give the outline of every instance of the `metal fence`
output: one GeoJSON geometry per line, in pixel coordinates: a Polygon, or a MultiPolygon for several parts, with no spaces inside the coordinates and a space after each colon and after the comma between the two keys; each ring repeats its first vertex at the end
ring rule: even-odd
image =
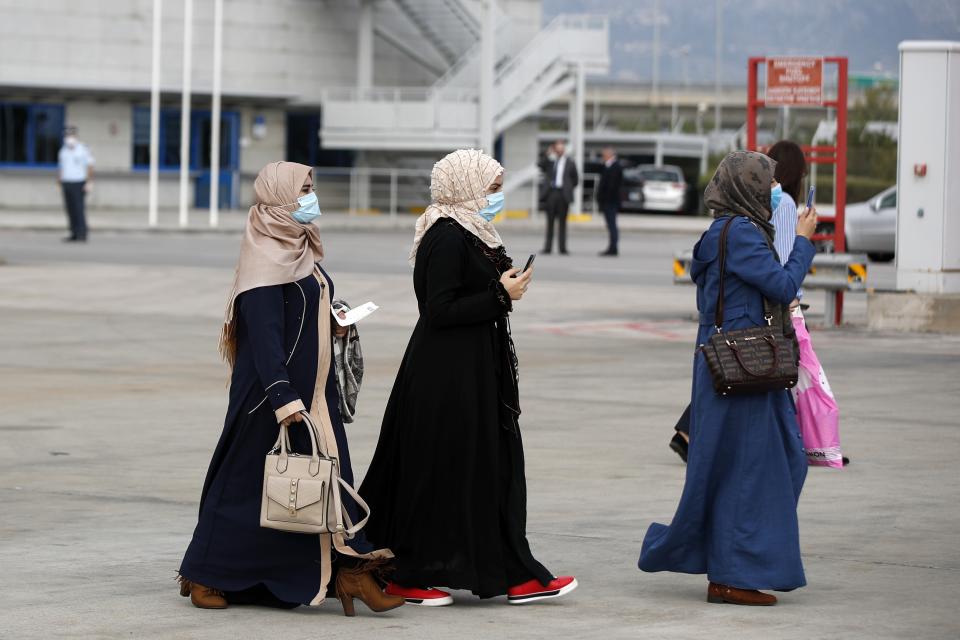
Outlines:
{"type": "Polygon", "coordinates": [[[430,201],[430,171],[419,170],[365,168],[361,167],[345,168],[315,167],[314,172],[315,189],[325,209],[345,210],[352,214],[383,213],[395,216],[401,213],[420,213],[430,201]]]}
{"type": "MultiPolygon", "coordinates": [[[[323,208],[330,210],[344,210],[355,215],[378,213],[395,217],[401,214],[420,214],[430,202],[430,174],[428,170],[356,167],[348,168],[326,167],[314,167],[314,185],[323,208]]],[[[508,209],[519,210],[529,210],[531,217],[537,217],[540,209],[539,192],[541,177],[538,171],[527,171],[521,181],[508,181],[507,191],[508,209]],[[518,193],[511,199],[511,192],[526,190],[526,195],[522,199],[518,193]]],[[[597,207],[593,194],[594,186],[599,176],[593,173],[585,173],[581,177],[584,190],[584,214],[597,214],[597,207]]]]}

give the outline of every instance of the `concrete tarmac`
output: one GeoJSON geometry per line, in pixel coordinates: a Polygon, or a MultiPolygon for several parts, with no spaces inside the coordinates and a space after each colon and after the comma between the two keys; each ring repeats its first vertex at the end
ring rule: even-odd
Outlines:
{"type": "MultiPolygon", "coordinates": [[[[689,398],[691,358],[695,335],[693,289],[671,284],[670,256],[697,238],[677,233],[628,234],[619,260],[600,259],[601,234],[575,234],[572,257],[538,256],[536,281],[511,318],[519,354],[529,497],[529,536],[535,555],[557,574],[575,574],[582,586],[566,599],[511,608],[501,598],[483,602],[457,591],[455,606],[434,610],[409,606],[378,616],[359,606],[360,617],[347,620],[334,600],[318,608],[279,611],[237,606],[226,611],[200,611],[176,594],[175,573],[196,521],[200,488],[225,412],[227,371],[217,358],[216,342],[237,248],[237,235],[197,236],[127,234],[94,236],[87,246],[62,246],[56,233],[8,231],[0,237],[0,402],[0,567],[0,638],[464,638],[960,638],[956,595],[960,588],[959,337],[869,333],[857,324],[865,306],[859,297],[847,302],[855,326],[812,334],[842,409],[842,446],[854,462],[845,471],[811,468],[800,504],[801,539],[809,584],[767,610],[706,604],[704,576],[642,573],[635,567],[643,534],[651,521],[669,522],[683,486],[684,466],[667,446],[672,426],[689,398]]],[[[366,371],[357,421],[347,427],[357,475],[362,477],[374,449],[384,406],[417,314],[407,255],[410,233],[343,231],[325,234],[327,261],[340,295],[355,303],[373,300],[382,308],[361,325],[366,371]]],[[[512,231],[506,242],[519,262],[539,247],[539,234],[512,231]]]]}

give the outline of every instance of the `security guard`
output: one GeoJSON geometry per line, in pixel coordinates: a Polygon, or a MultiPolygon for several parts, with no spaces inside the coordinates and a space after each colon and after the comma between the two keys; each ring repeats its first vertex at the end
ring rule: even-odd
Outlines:
{"type": "Polygon", "coordinates": [[[89,192],[93,178],[94,158],[87,147],[78,140],[76,127],[67,127],[64,131],[63,145],[58,153],[59,181],[63,194],[70,230],[70,236],[64,238],[64,242],[85,242],[87,238],[87,228],[85,214],[85,196],[89,192]]]}

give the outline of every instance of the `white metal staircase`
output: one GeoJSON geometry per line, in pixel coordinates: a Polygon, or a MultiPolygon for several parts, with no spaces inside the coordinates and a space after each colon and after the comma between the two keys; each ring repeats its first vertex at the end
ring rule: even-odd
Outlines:
{"type": "Polygon", "coordinates": [[[460,0],[393,0],[402,13],[416,28],[419,33],[446,61],[448,65],[452,65],[463,56],[480,34],[480,23],[470,7],[460,0]]]}
{"type": "MultiPolygon", "coordinates": [[[[324,146],[329,148],[419,150],[443,150],[461,146],[476,146],[480,135],[478,79],[480,72],[477,36],[473,37],[443,76],[430,87],[377,87],[369,89],[343,88],[325,91],[322,134],[324,146]]],[[[605,74],[609,71],[608,22],[606,16],[560,15],[515,54],[498,56],[494,78],[494,134],[497,135],[574,88],[577,73],[605,74]]],[[[468,11],[460,0],[394,0],[409,5],[423,23],[422,33],[437,36],[437,51],[446,48],[453,52],[453,39],[446,37],[440,24],[449,25],[460,22],[459,11],[468,11]]]]}

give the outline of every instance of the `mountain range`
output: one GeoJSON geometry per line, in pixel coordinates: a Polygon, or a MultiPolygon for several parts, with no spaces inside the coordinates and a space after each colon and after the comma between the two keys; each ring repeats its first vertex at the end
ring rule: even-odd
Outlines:
{"type": "Polygon", "coordinates": [[[545,23],[560,13],[606,14],[610,17],[611,77],[617,80],[647,82],[652,78],[654,28],[655,20],[660,22],[660,80],[662,84],[713,83],[715,75],[715,45],[716,5],[721,7],[723,42],[722,83],[727,84],[745,84],[747,59],[752,56],[791,55],[836,55],[849,57],[851,74],[873,74],[896,77],[899,61],[897,45],[902,41],[915,39],[960,40],[960,0],[810,0],[792,3],[767,0],[543,0],[543,16],[545,23]]]}

